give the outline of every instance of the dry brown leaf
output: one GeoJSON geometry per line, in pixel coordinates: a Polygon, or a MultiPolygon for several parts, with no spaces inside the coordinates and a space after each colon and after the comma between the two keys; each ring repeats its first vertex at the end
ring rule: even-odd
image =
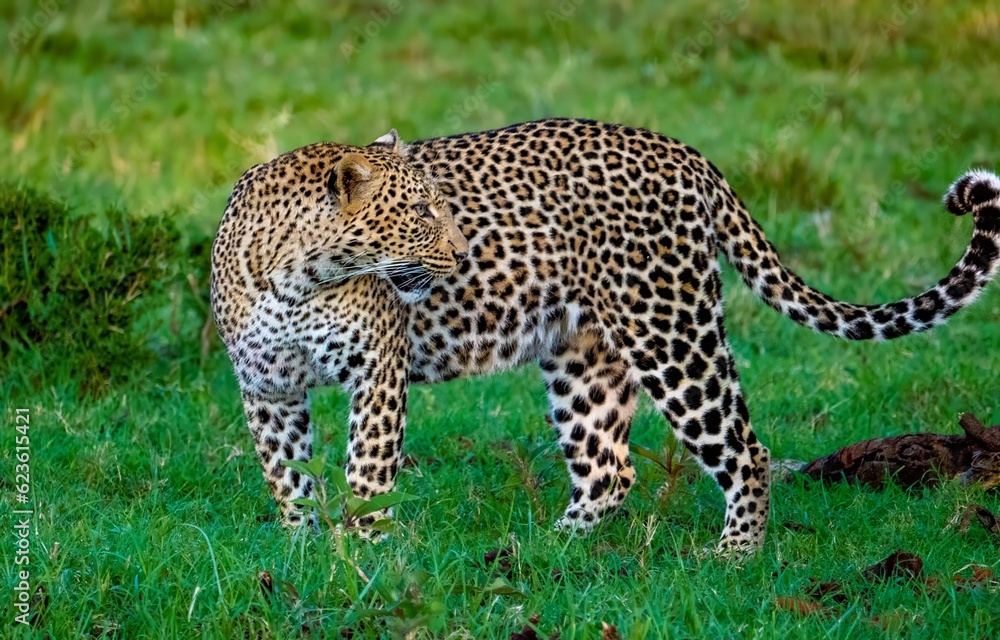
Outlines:
{"type": "Polygon", "coordinates": [[[988,532],[1000,535],[1000,519],[986,508],[980,505],[972,504],[965,509],[961,514],[952,520],[952,524],[958,521],[960,531],[967,532],[974,516],[988,532]]]}
{"type": "Polygon", "coordinates": [[[818,603],[787,596],[782,596],[777,598],[776,605],[778,609],[801,615],[808,615],[815,614],[824,616],[828,614],[828,610],[818,603]]]}
{"type": "Polygon", "coordinates": [[[539,616],[536,614],[531,617],[528,624],[524,625],[521,631],[510,634],[509,640],[541,640],[535,629],[539,620],[539,616]]]}
{"type": "Polygon", "coordinates": [[[810,578],[810,586],[806,593],[813,599],[820,600],[824,598],[828,598],[838,604],[847,604],[847,597],[843,592],[843,587],[840,583],[835,581],[823,582],[810,578]]]}
{"type": "Polygon", "coordinates": [[[514,555],[514,547],[508,547],[501,549],[494,549],[484,554],[484,563],[488,569],[495,569],[512,578],[512,566],[510,558],[514,555]]]}
{"type": "MultiPolygon", "coordinates": [[[[538,614],[534,614],[529,620],[529,624],[524,625],[521,631],[513,633],[509,636],[509,640],[543,640],[543,637],[538,635],[537,629],[540,618],[538,614]]],[[[554,632],[548,636],[548,640],[558,640],[560,636],[559,632],[554,632]]]]}
{"type": "Polygon", "coordinates": [[[886,558],[864,570],[863,575],[868,581],[883,581],[895,577],[900,577],[908,580],[913,579],[921,574],[923,562],[919,556],[902,550],[898,550],[886,558]]]}
{"type": "Polygon", "coordinates": [[[294,606],[300,599],[296,589],[292,583],[285,581],[283,584],[286,591],[286,597],[290,605],[294,606]]]}
{"type": "Polygon", "coordinates": [[[971,578],[960,575],[953,576],[953,582],[957,589],[969,589],[979,587],[994,582],[994,574],[992,570],[987,567],[979,565],[970,565],[972,572],[971,578]]]}
{"type": "Polygon", "coordinates": [[[267,570],[258,572],[258,581],[262,593],[267,599],[273,594],[273,580],[271,575],[267,570]]]}

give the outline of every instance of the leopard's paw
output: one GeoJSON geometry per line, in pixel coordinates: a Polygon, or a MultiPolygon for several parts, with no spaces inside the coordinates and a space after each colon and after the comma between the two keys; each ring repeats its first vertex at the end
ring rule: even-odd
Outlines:
{"type": "Polygon", "coordinates": [[[348,525],[347,529],[353,534],[364,540],[368,541],[374,544],[388,540],[389,535],[387,530],[392,522],[392,509],[378,511],[359,518],[349,519],[348,525]]]}
{"type": "Polygon", "coordinates": [[[305,529],[313,533],[318,533],[320,529],[317,516],[315,511],[311,511],[307,514],[297,510],[283,514],[281,521],[282,528],[293,530],[305,529]]]}
{"type": "Polygon", "coordinates": [[[578,508],[569,508],[563,516],[555,522],[554,527],[555,531],[562,531],[579,536],[586,536],[593,529],[599,519],[591,513],[583,511],[578,508]]]}
{"type": "Polygon", "coordinates": [[[708,548],[713,555],[737,560],[748,557],[759,551],[763,545],[763,541],[759,539],[749,538],[728,538],[724,537],[715,544],[708,548]]]}

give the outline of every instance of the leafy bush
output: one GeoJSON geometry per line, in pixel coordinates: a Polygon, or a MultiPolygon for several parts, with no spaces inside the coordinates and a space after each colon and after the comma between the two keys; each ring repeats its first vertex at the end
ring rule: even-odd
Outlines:
{"type": "Polygon", "coordinates": [[[8,362],[31,363],[20,384],[50,384],[64,374],[87,395],[101,394],[110,384],[131,377],[150,365],[154,357],[149,342],[154,327],[148,322],[139,327],[136,322],[145,311],[168,303],[167,290],[178,278],[181,259],[178,230],[171,220],[161,217],[136,218],[112,207],[102,216],[73,214],[67,206],[27,188],[0,186],[0,317],[0,358],[8,362]]]}

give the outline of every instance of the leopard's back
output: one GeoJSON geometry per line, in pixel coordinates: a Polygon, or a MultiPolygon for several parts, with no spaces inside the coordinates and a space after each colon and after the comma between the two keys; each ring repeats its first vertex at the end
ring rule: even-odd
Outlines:
{"type": "Polygon", "coordinates": [[[693,287],[714,256],[712,233],[702,197],[713,170],[695,150],[665,136],[641,129],[581,120],[554,119],[523,124],[493,131],[421,141],[409,146],[410,159],[435,177],[470,245],[470,257],[455,274],[435,286],[430,297],[416,305],[411,331],[414,345],[413,380],[430,381],[512,367],[537,359],[568,336],[581,330],[594,330],[623,348],[633,342],[659,294],[663,304],[682,304],[672,290],[685,277],[693,287]]]}

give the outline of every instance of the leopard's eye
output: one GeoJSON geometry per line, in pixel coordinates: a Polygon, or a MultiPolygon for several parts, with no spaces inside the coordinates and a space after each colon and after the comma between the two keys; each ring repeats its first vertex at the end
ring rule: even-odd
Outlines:
{"type": "Polygon", "coordinates": [[[416,213],[426,220],[432,221],[436,217],[434,213],[427,203],[418,203],[412,206],[415,213],[416,213]]]}

